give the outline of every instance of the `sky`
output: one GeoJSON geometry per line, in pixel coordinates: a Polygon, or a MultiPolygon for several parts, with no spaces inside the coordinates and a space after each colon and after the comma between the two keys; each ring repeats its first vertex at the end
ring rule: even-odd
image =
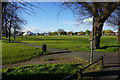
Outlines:
{"type": "MultiPolygon", "coordinates": [[[[33,32],[36,33],[52,32],[57,31],[59,29],[63,29],[68,32],[70,31],[77,32],[81,31],[90,30],[92,29],[92,22],[80,23],[82,24],[78,25],[77,26],[78,22],[76,22],[76,18],[72,11],[69,9],[62,9],[62,10],[61,12],[60,9],[61,9],[59,4],[61,3],[57,2],[59,3],[55,2],[54,3],[52,2],[40,2],[40,4],[35,5],[39,7],[40,8],[34,8],[34,10],[36,13],[37,14],[32,14],[30,15],[26,13],[27,14],[22,14],[22,16],[27,22],[27,24],[23,26],[23,28],[24,26],[23,31],[28,31],[28,30],[33,32]],[[60,12],[59,14],[59,10],[60,12]]],[[[103,29],[104,30],[110,29],[116,32],[117,30],[117,28],[109,25],[108,24],[104,24],[103,29]]]]}

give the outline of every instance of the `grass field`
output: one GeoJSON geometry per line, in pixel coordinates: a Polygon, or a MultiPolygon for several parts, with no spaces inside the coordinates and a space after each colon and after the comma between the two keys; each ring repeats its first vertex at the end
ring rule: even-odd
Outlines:
{"type": "MultiPolygon", "coordinates": [[[[68,76],[69,75],[76,72],[76,70],[77,72],[80,67],[81,69],[83,65],[80,64],[70,63],[65,64],[67,63],[62,63],[60,64],[46,64],[30,65],[17,67],[9,68],[3,70],[3,79],[1,80],[61,80],[68,76]]],[[[97,66],[92,66],[91,68],[92,73],[93,71],[92,69],[94,69],[94,71],[100,71],[101,70],[101,66],[99,65],[95,65],[97,66]]],[[[82,75],[84,76],[84,80],[88,80],[89,76],[82,75]]],[[[77,75],[72,78],[75,78],[74,80],[78,78],[77,75]]],[[[88,72],[91,70],[89,69],[87,72],[88,72]]],[[[72,80],[74,79],[70,79],[72,80]]]]}
{"type": "Polygon", "coordinates": [[[61,80],[67,76],[71,74],[76,72],[78,70],[77,67],[79,65],[73,64],[42,64],[40,65],[33,65],[18,67],[13,68],[9,68],[5,70],[3,70],[3,80],[8,80],[6,79],[13,80],[61,80]]]}
{"type": "MultiPolygon", "coordinates": [[[[33,44],[38,45],[46,44],[48,47],[63,49],[65,49],[73,51],[80,51],[85,52],[90,51],[89,44],[89,40],[90,36],[69,36],[61,35],[59,36],[19,36],[15,39],[18,41],[20,41],[33,44]]],[[[116,36],[102,36],[101,38],[100,49],[93,50],[95,51],[99,51],[110,52],[114,52],[119,49],[120,44],[116,42],[116,36]]]]}
{"type": "Polygon", "coordinates": [[[2,64],[11,63],[19,62],[20,61],[24,61],[34,57],[37,57],[45,54],[49,54],[50,52],[43,53],[41,50],[41,49],[29,46],[17,43],[8,43],[8,42],[3,40],[2,43],[2,64]]]}
{"type": "MultiPolygon", "coordinates": [[[[65,78],[67,76],[78,71],[78,68],[82,68],[85,67],[86,62],[82,61],[81,64],[73,63],[67,63],[51,64],[47,64],[29,65],[23,66],[10,68],[4,69],[2,73],[3,73],[2,80],[38,80],[61,80],[65,78]]],[[[37,45],[47,44],[48,47],[63,49],[66,49],[74,51],[90,51],[89,46],[89,40],[88,40],[90,36],[19,36],[15,39],[18,41],[20,41],[37,45]]],[[[3,64],[19,62],[20,61],[24,61],[34,57],[38,57],[42,55],[49,54],[51,53],[49,52],[43,53],[41,50],[41,49],[25,45],[17,43],[8,43],[8,41],[3,40],[2,43],[2,60],[3,64]]],[[[110,47],[111,51],[113,51],[118,48],[119,44],[115,42],[116,37],[114,36],[111,36],[107,37],[103,37],[101,40],[103,48],[105,46],[114,46],[115,49],[111,49],[114,47],[110,47]]],[[[101,68],[100,64],[96,65],[90,66],[91,70],[89,69],[85,70],[88,72],[99,71],[101,70],[101,68]]],[[[109,47],[105,49],[96,50],[99,51],[109,51],[109,47]]],[[[54,59],[48,59],[50,58],[43,60],[45,61],[51,61],[54,59]]],[[[86,80],[88,80],[86,76],[85,79],[86,80]]],[[[89,64],[87,61],[87,65],[89,64]]],[[[76,76],[73,78],[77,78],[76,76]]],[[[84,74],[83,76],[85,76],[84,74]]]]}

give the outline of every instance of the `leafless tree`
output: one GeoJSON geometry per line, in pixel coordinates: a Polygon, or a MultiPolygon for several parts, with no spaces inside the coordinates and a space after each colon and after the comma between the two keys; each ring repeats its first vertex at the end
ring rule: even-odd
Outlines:
{"type": "Polygon", "coordinates": [[[15,30],[16,26],[15,28],[16,24],[18,26],[19,25],[20,28],[20,25],[19,24],[22,24],[20,23],[24,24],[25,22],[19,15],[22,13],[26,13],[30,15],[31,13],[35,14],[35,10],[34,12],[33,7],[37,7],[35,6],[31,3],[27,2],[2,2],[2,15],[3,13],[2,17],[3,15],[2,20],[3,25],[2,23],[3,26],[2,29],[5,29],[6,37],[7,38],[9,34],[9,41],[10,43],[11,31],[12,26],[15,30]]]}
{"type": "Polygon", "coordinates": [[[75,14],[79,15],[77,19],[80,21],[82,19],[92,16],[94,17],[94,39],[93,43],[94,49],[98,49],[100,45],[100,39],[102,35],[102,31],[104,23],[113,12],[117,9],[118,9],[118,7],[120,4],[120,2],[66,2],[61,5],[67,6],[66,7],[71,9],[75,14]]]}
{"type": "Polygon", "coordinates": [[[120,4],[118,7],[111,15],[108,19],[107,22],[111,23],[110,24],[110,25],[117,26],[118,26],[117,41],[118,42],[120,42],[120,4]]]}

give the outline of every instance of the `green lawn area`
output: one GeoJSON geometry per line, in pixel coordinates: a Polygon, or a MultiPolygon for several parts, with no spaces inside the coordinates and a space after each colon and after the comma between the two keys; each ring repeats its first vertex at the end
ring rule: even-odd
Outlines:
{"type": "Polygon", "coordinates": [[[50,52],[43,53],[41,50],[41,49],[29,46],[17,43],[8,43],[8,41],[6,41],[2,40],[2,64],[11,63],[19,62],[20,61],[24,61],[34,57],[37,57],[45,54],[49,54],[50,52]]]}
{"type": "MultiPolygon", "coordinates": [[[[69,75],[76,72],[76,70],[77,72],[80,67],[81,69],[83,65],[79,64],[71,63],[60,63],[62,64],[58,63],[60,64],[43,64],[33,65],[29,65],[17,67],[9,68],[2,70],[3,72],[2,71],[3,75],[2,80],[61,80],[68,76],[69,75]]],[[[93,72],[92,68],[93,69],[96,71],[100,71],[101,69],[100,65],[95,65],[97,66],[91,66],[91,70],[93,72]]],[[[85,76],[85,74],[82,76],[84,76],[84,80],[88,80],[89,76],[85,76]]],[[[77,75],[72,77],[75,79],[74,80],[75,80],[78,78],[77,75]]],[[[88,70],[86,71],[88,72],[90,71],[90,69],[88,70]]],[[[71,79],[72,80],[73,80],[73,79],[71,79]]]]}
{"type": "MultiPolygon", "coordinates": [[[[86,62],[82,61],[80,64],[74,63],[67,63],[49,64],[45,64],[29,65],[16,67],[4,69],[2,73],[3,73],[2,80],[61,80],[65,78],[67,76],[78,71],[78,68],[82,68],[89,64],[90,63],[86,62]]],[[[19,36],[15,38],[17,39],[15,40],[25,42],[37,45],[47,44],[48,47],[63,49],[68,49],[74,51],[90,51],[89,46],[89,40],[88,40],[90,36],[19,36]]],[[[8,43],[8,41],[2,40],[2,62],[3,64],[19,62],[20,61],[24,61],[34,57],[38,57],[41,56],[41,52],[44,56],[46,54],[50,54],[50,52],[43,53],[41,49],[25,45],[17,43],[8,43]]],[[[117,46],[119,44],[115,42],[115,36],[110,36],[112,37],[103,37],[101,41],[103,47],[105,46],[113,46],[113,45],[117,46]],[[110,42],[109,45],[108,44],[108,42],[110,42]],[[111,39],[113,40],[110,40],[111,39]],[[109,41],[106,41],[107,40],[109,41]]],[[[85,70],[88,72],[99,71],[101,70],[101,65],[99,64],[95,65],[92,65],[89,69],[85,70]]],[[[51,61],[51,59],[47,59],[44,61],[51,61]]],[[[89,77],[86,77],[83,79],[88,80],[89,77]]],[[[75,75],[74,78],[77,78],[75,75]]],[[[105,50],[107,49],[103,49],[101,50],[105,50]]],[[[113,49],[111,47],[109,48],[113,49]]],[[[117,49],[117,47],[114,48],[117,49]]],[[[82,75],[85,76],[85,75],[86,74],[82,75]]],[[[100,51],[99,49],[98,51],[100,51]]]]}
{"type": "MultiPolygon", "coordinates": [[[[15,39],[18,41],[20,41],[33,44],[38,45],[46,44],[48,47],[62,49],[67,49],[73,51],[80,51],[85,52],[90,51],[89,44],[89,40],[90,36],[77,36],[61,35],[59,36],[19,36],[15,39]]],[[[120,44],[116,42],[116,36],[102,36],[101,38],[100,49],[93,50],[95,51],[99,51],[110,52],[114,52],[119,49],[120,44]]]]}

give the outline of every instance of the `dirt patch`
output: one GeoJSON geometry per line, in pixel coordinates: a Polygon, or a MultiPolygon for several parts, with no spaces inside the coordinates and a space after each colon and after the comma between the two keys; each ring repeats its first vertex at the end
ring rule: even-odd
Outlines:
{"type": "Polygon", "coordinates": [[[36,58],[33,58],[27,61],[19,62],[12,64],[6,64],[2,65],[3,70],[4,69],[10,67],[16,67],[26,65],[39,64],[48,64],[61,63],[76,63],[81,64],[81,63],[80,59],[73,57],[72,57],[67,54],[50,54],[52,55],[47,55],[36,58]],[[47,61],[43,61],[46,59],[53,59],[55,60],[47,61]]]}

